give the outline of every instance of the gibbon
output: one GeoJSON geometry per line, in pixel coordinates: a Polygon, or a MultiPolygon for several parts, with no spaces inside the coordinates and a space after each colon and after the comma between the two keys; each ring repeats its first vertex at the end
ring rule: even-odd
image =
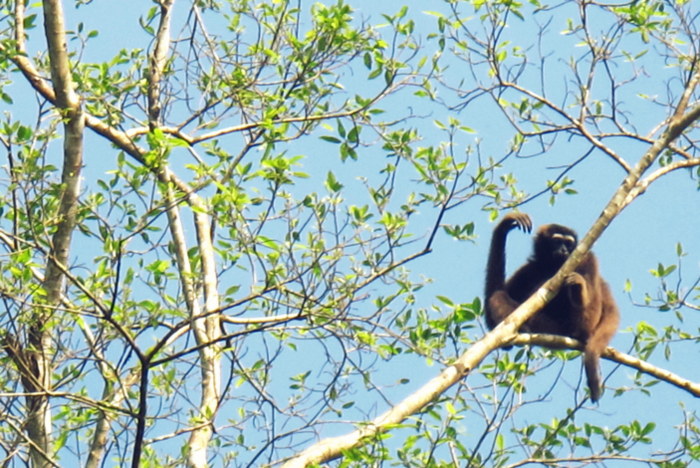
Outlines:
{"type": "MultiPolygon", "coordinates": [[[[581,341],[584,345],[584,365],[592,402],[598,401],[602,392],[599,371],[599,358],[616,332],[619,324],[619,313],[607,283],[600,276],[595,255],[589,252],[574,272],[567,277],[564,284],[556,296],[521,327],[522,332],[553,334],[570,337],[581,341]]],[[[508,233],[515,227],[529,233],[532,229],[532,222],[527,214],[513,212],[506,215],[494,229],[487,266],[485,290],[485,313],[487,326],[492,329],[509,315],[523,302],[556,273],[577,245],[577,237],[574,231],[562,225],[550,224],[540,227],[535,237],[533,255],[509,279],[505,281],[505,246],[508,233]]]]}

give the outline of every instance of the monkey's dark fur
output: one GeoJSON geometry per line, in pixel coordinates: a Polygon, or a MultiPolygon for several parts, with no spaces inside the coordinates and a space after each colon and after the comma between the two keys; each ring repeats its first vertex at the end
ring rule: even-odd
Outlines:
{"type": "MultiPolygon", "coordinates": [[[[597,401],[601,394],[601,383],[598,366],[600,356],[616,332],[619,322],[619,313],[609,288],[598,272],[597,260],[593,253],[589,252],[574,272],[567,277],[563,286],[554,298],[523,325],[522,332],[554,334],[574,338],[584,343],[584,364],[592,401],[597,401]]],[[[567,227],[555,224],[544,225],[538,229],[534,242],[534,251],[530,259],[505,282],[505,246],[508,233],[515,227],[529,233],[533,226],[528,215],[521,213],[509,213],[499,222],[493,233],[487,266],[485,292],[486,302],[485,306],[486,324],[492,329],[509,315],[547,280],[555,274],[577,245],[576,233],[567,227]]]]}

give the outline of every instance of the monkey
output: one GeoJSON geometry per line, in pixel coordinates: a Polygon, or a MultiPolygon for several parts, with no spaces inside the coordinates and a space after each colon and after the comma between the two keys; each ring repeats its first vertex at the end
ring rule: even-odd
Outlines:
{"type": "MultiPolygon", "coordinates": [[[[619,321],[619,312],[609,287],[599,273],[597,258],[589,251],[578,266],[566,279],[556,296],[521,327],[522,332],[552,334],[574,338],[584,343],[583,360],[591,399],[594,403],[598,401],[602,392],[599,365],[599,358],[618,329],[619,321]]],[[[505,277],[505,247],[508,233],[516,228],[528,233],[532,231],[532,222],[528,214],[512,212],[505,216],[494,229],[488,258],[485,285],[485,316],[487,325],[491,330],[502,321],[558,271],[577,245],[577,235],[571,228],[556,224],[547,224],[538,229],[533,242],[533,254],[506,282],[505,277]]]]}

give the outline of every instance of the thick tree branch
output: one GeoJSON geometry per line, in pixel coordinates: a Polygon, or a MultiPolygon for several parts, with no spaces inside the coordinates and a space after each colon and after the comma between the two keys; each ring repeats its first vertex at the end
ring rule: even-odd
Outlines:
{"type": "MultiPolygon", "coordinates": [[[[609,346],[602,355],[604,359],[621,364],[652,376],[656,378],[686,391],[696,397],[700,397],[700,382],[694,382],[672,372],[654,365],[630,355],[619,351],[609,346]]],[[[581,342],[571,338],[553,335],[539,334],[520,334],[510,343],[516,345],[538,345],[550,348],[573,349],[583,350],[583,346],[581,342]]]]}
{"type": "MultiPolygon", "coordinates": [[[[52,358],[54,354],[51,328],[46,328],[50,318],[61,299],[64,277],[61,266],[68,263],[71,240],[76,224],[77,210],[82,164],[84,119],[79,98],[75,93],[66,43],[64,17],[60,0],[47,0],[43,2],[44,24],[51,74],[51,91],[55,97],[55,104],[63,120],[64,133],[63,162],[58,210],[54,215],[57,222],[46,259],[46,269],[42,285],[45,292],[45,306],[35,307],[27,325],[27,343],[23,346],[13,337],[7,337],[7,343],[14,344],[11,355],[19,369],[25,389],[28,410],[26,428],[28,438],[34,443],[30,445],[30,457],[35,468],[54,467],[50,402],[48,394],[52,387],[52,358]]],[[[23,57],[24,43],[24,29],[20,26],[15,33],[18,43],[19,57],[23,57]]],[[[15,11],[18,15],[18,24],[24,21],[24,1],[18,0],[15,11]]],[[[32,83],[46,90],[50,86],[31,73],[29,78],[32,83]]]]}

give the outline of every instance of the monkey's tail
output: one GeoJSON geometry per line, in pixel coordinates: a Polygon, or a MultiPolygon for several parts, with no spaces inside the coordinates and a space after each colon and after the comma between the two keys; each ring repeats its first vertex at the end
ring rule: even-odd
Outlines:
{"type": "Polygon", "coordinates": [[[602,390],[601,380],[599,370],[599,353],[586,349],[584,355],[584,365],[591,399],[595,404],[600,398],[602,390]]]}

